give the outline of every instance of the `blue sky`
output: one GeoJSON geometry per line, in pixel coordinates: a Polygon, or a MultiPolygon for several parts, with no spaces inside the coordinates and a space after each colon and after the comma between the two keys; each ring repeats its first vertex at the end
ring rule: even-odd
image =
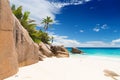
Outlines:
{"type": "Polygon", "coordinates": [[[120,47],[120,4],[119,6],[120,0],[35,0],[37,1],[31,0],[10,0],[12,5],[12,3],[15,3],[17,6],[22,5],[25,12],[26,10],[31,12],[31,18],[35,20],[39,24],[37,25],[41,28],[42,25],[40,23],[41,19],[47,16],[51,16],[54,21],[55,21],[52,28],[48,28],[50,29],[48,31],[50,35],[54,36],[54,42],[53,44],[69,46],[76,47],[76,46],[83,47],[120,47]]]}

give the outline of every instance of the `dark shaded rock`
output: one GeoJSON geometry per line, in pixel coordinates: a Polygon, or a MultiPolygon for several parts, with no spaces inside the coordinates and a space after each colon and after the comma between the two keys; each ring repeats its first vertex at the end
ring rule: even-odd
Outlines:
{"type": "Polygon", "coordinates": [[[35,43],[33,41],[29,35],[26,29],[24,29],[22,25],[20,23],[18,19],[14,16],[13,19],[14,17],[14,24],[15,22],[14,26],[14,30],[13,31],[14,35],[13,38],[14,36],[14,41],[16,49],[17,54],[18,56],[18,60],[19,66],[24,66],[32,64],[38,62],[40,60],[42,60],[42,57],[38,56],[40,55],[39,48],[39,46],[35,43]]]}
{"type": "Polygon", "coordinates": [[[71,51],[73,54],[83,54],[83,51],[82,51],[75,47],[73,47],[71,51]]]}
{"type": "Polygon", "coordinates": [[[13,75],[14,74],[18,71],[19,66],[24,66],[32,64],[38,62],[40,60],[42,60],[42,54],[39,50],[39,46],[33,42],[33,41],[30,37],[28,33],[23,27],[17,19],[12,13],[11,8],[9,4],[9,1],[7,0],[0,0],[0,80],[4,80],[3,79],[13,75]]]}
{"type": "Polygon", "coordinates": [[[51,46],[51,50],[54,54],[56,57],[69,57],[69,53],[65,47],[63,46],[51,46]]]}

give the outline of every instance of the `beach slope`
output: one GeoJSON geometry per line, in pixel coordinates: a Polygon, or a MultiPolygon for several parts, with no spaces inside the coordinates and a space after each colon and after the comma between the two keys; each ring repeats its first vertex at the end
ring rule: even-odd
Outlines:
{"type": "Polygon", "coordinates": [[[116,76],[117,77],[112,76],[116,79],[114,79],[112,77],[105,75],[106,73],[104,72],[105,70],[110,71],[112,71],[118,74],[119,75],[120,75],[120,59],[115,59],[99,57],[81,57],[77,58],[71,57],[73,58],[69,57],[71,58],[48,58],[43,61],[41,61],[35,64],[28,66],[20,68],[18,73],[15,75],[7,79],[4,80],[113,80],[117,79],[115,80],[120,80],[120,76],[116,76]]]}

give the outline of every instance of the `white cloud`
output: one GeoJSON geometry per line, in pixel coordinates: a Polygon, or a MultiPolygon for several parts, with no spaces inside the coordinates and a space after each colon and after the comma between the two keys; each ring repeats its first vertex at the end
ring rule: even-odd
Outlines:
{"type": "Polygon", "coordinates": [[[114,43],[120,43],[120,38],[118,39],[111,41],[114,43]]]}
{"type": "Polygon", "coordinates": [[[39,21],[47,16],[50,16],[54,21],[55,19],[55,14],[58,14],[60,10],[61,9],[57,8],[50,3],[49,1],[45,0],[10,0],[11,4],[16,4],[14,5],[18,6],[22,5],[23,7],[23,11],[30,11],[31,13],[30,17],[35,20],[36,20],[39,25],[41,21],[39,21]]]}
{"type": "Polygon", "coordinates": [[[114,44],[116,43],[120,43],[120,39],[117,39],[107,43],[102,41],[94,41],[80,42],[76,40],[70,39],[69,40],[68,36],[61,36],[57,35],[54,33],[49,32],[50,35],[54,37],[53,45],[64,45],[66,47],[120,47],[120,44],[114,44]]]}
{"type": "Polygon", "coordinates": [[[111,44],[112,46],[116,46],[120,47],[120,38],[118,39],[112,40],[111,44]]]}
{"type": "Polygon", "coordinates": [[[107,29],[108,29],[108,28],[107,24],[103,24],[101,27],[101,29],[105,29],[103,30],[107,29]]]}
{"type": "Polygon", "coordinates": [[[109,44],[102,41],[89,41],[85,43],[88,44],[91,46],[96,47],[100,47],[109,46],[109,44]]]}
{"type": "Polygon", "coordinates": [[[93,31],[98,32],[101,30],[105,30],[108,29],[108,25],[107,24],[99,25],[101,24],[96,24],[96,27],[93,28],[93,31]]]}
{"type": "Polygon", "coordinates": [[[88,2],[92,0],[90,0],[85,0],[85,2],[88,2]]]}
{"type": "Polygon", "coordinates": [[[56,21],[54,22],[57,23],[59,22],[55,20],[56,19],[56,16],[55,15],[60,13],[60,9],[61,11],[62,7],[72,5],[77,5],[87,2],[91,1],[89,0],[69,0],[61,2],[59,1],[61,0],[10,0],[10,1],[11,4],[15,4],[17,6],[23,6],[23,11],[30,11],[31,13],[30,17],[35,20],[36,20],[37,24],[40,25],[41,21],[41,19],[46,18],[44,17],[49,16],[54,20],[56,21]]]}
{"type": "Polygon", "coordinates": [[[71,5],[78,5],[83,4],[83,1],[79,1],[77,2],[68,2],[64,3],[58,2],[57,3],[53,2],[52,3],[55,7],[60,8],[71,5]]]}
{"type": "Polygon", "coordinates": [[[54,34],[56,33],[50,32],[49,31],[49,35],[54,37],[53,45],[63,45],[67,47],[76,47],[80,45],[80,42],[79,42],[75,40],[69,39],[68,36],[61,36],[54,34]]]}
{"type": "Polygon", "coordinates": [[[99,32],[100,30],[100,28],[96,27],[92,29],[94,30],[92,31],[99,32]]]}
{"type": "Polygon", "coordinates": [[[90,1],[92,0],[66,0],[62,1],[58,0],[49,0],[52,4],[58,8],[60,8],[71,5],[79,5],[90,1]]]}
{"type": "Polygon", "coordinates": [[[81,33],[85,31],[84,30],[80,30],[81,33]]]}

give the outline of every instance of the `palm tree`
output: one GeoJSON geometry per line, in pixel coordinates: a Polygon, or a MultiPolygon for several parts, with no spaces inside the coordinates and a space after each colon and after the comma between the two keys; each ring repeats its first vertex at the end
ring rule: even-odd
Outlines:
{"type": "Polygon", "coordinates": [[[13,3],[12,8],[11,6],[12,11],[16,10],[16,7],[13,3]]]}
{"type": "MultiPolygon", "coordinates": [[[[44,32],[40,30],[41,31],[36,30],[36,27],[35,20],[32,20],[29,18],[30,12],[26,11],[23,13],[22,12],[22,6],[20,6],[17,8],[16,9],[15,5],[12,5],[11,9],[12,9],[13,14],[17,17],[23,27],[26,29],[33,40],[34,42],[39,43],[42,41],[43,42],[47,44],[49,44],[50,38],[48,34],[49,33],[44,32]]],[[[49,24],[53,22],[54,21],[50,18],[52,17],[47,17],[45,20],[44,18],[42,23],[44,23],[45,24],[44,29],[47,30],[49,26],[49,24]]]]}
{"type": "Polygon", "coordinates": [[[25,11],[21,20],[21,24],[25,27],[24,28],[28,30],[28,32],[32,30],[35,30],[36,24],[34,23],[35,21],[34,20],[30,20],[29,18],[30,12],[26,11],[26,13],[25,11]]]}
{"type": "Polygon", "coordinates": [[[17,8],[16,9],[15,5],[11,5],[13,6],[11,8],[14,14],[19,20],[23,27],[28,30],[28,32],[32,30],[34,31],[36,26],[35,22],[34,24],[35,21],[34,20],[30,20],[29,18],[30,12],[28,11],[24,11],[26,12],[22,13],[22,6],[20,6],[17,8]]]}
{"type": "Polygon", "coordinates": [[[44,30],[46,31],[48,28],[51,22],[52,23],[53,23],[53,19],[52,21],[51,17],[48,17],[48,16],[42,20],[42,24],[44,24],[44,30]]]}
{"type": "Polygon", "coordinates": [[[20,22],[22,26],[26,29],[33,40],[34,40],[36,39],[33,39],[38,37],[36,35],[32,36],[34,32],[35,33],[37,34],[36,31],[36,24],[34,23],[35,21],[34,20],[30,20],[29,18],[30,12],[26,11],[23,13],[22,12],[22,6],[20,6],[17,8],[16,9],[15,5],[11,5],[13,6],[11,8],[13,13],[17,18],[20,22]],[[35,36],[36,37],[34,37],[34,36],[35,36]]]}
{"type": "Polygon", "coordinates": [[[20,21],[23,16],[22,11],[22,6],[19,6],[16,10],[15,5],[13,5],[12,8],[12,10],[14,14],[17,18],[19,21],[20,21]]]}
{"type": "Polygon", "coordinates": [[[52,35],[51,40],[51,45],[53,43],[54,37],[52,35]]]}

